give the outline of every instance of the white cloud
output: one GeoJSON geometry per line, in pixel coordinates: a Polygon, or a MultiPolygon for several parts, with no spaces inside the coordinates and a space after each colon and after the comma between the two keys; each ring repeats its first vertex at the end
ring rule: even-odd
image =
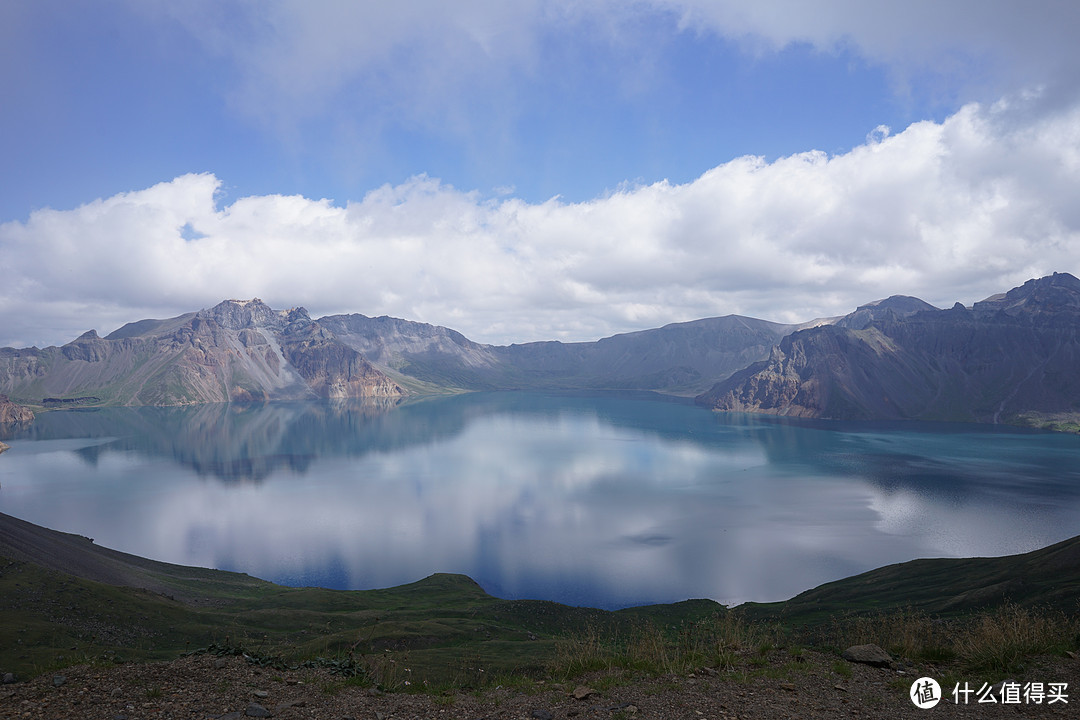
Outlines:
{"type": "Polygon", "coordinates": [[[794,43],[807,43],[826,52],[849,46],[868,59],[889,65],[903,82],[915,74],[941,76],[948,82],[998,92],[1042,84],[1067,85],[1070,93],[1076,90],[1075,68],[1080,60],[1080,47],[1075,41],[1075,30],[1080,24],[1080,4],[1053,0],[1019,3],[1008,0],[913,0],[903,3],[872,3],[847,0],[826,0],[810,3],[793,0],[761,0],[751,3],[734,0],[641,0],[651,6],[664,7],[677,14],[683,28],[716,33],[762,51],[781,48],[794,43]]]}
{"type": "MultiPolygon", "coordinates": [[[[131,3],[136,10],[180,22],[212,52],[234,64],[238,73],[228,94],[240,109],[264,120],[285,125],[323,113],[346,96],[354,96],[350,108],[361,111],[371,121],[443,126],[471,122],[460,98],[478,88],[499,89],[502,103],[512,104],[514,83],[524,75],[543,72],[548,59],[545,38],[577,34],[600,47],[634,49],[619,56],[620,64],[648,56],[656,37],[644,42],[639,35],[643,26],[670,38],[680,31],[717,34],[753,52],[764,53],[802,42],[829,53],[843,48],[890,68],[901,86],[920,85],[935,77],[944,94],[983,99],[1026,88],[1048,86],[1073,98],[1080,53],[1074,30],[1080,25],[1080,4],[1053,0],[1019,3],[1008,0],[916,0],[895,4],[826,0],[810,3],[793,0],[648,0],[575,3],[570,0],[460,0],[451,4],[434,0],[401,0],[391,3],[358,3],[345,0],[275,0],[260,3],[216,2],[131,3]]],[[[645,58],[636,72],[623,74],[627,83],[649,72],[645,58]]]]}
{"type": "Polygon", "coordinates": [[[226,82],[228,99],[239,110],[290,133],[294,124],[343,106],[373,122],[407,122],[421,125],[455,123],[458,95],[477,84],[494,83],[502,86],[510,69],[528,69],[536,63],[537,30],[575,14],[566,2],[471,0],[447,3],[436,0],[406,0],[390,3],[353,2],[349,0],[276,0],[258,3],[214,2],[131,4],[134,10],[179,22],[213,54],[230,62],[238,75],[226,82]]]}
{"type": "Polygon", "coordinates": [[[537,204],[461,191],[426,176],[378,189],[345,207],[297,196],[251,196],[218,208],[214,175],[191,175],[65,211],[37,210],[25,221],[0,225],[0,275],[11,279],[0,293],[0,311],[5,319],[0,345],[65,342],[90,326],[106,333],[126,321],[179,314],[232,297],[260,297],[277,307],[305,304],[315,315],[332,312],[385,314],[448,325],[479,341],[506,342],[559,338],[583,339],[707,316],[737,313],[787,322],[843,313],[864,302],[895,293],[918,295],[935,304],[968,303],[1051,271],[1079,272],[1080,107],[1025,123],[1023,100],[987,107],[971,104],[941,123],[921,122],[832,158],[816,151],[768,161],[746,156],[718,166],[687,185],[660,183],[628,188],[588,202],[567,204],[556,199],[537,204]],[[181,232],[188,225],[202,236],[186,241],[181,232]]]}

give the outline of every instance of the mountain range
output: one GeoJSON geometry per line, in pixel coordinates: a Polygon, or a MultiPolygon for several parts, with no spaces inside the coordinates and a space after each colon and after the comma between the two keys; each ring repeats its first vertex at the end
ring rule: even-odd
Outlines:
{"type": "Polygon", "coordinates": [[[866,304],[845,316],[789,325],[734,315],[692,321],[585,342],[534,342],[501,346],[478,343],[449,328],[394,318],[347,314],[312,319],[305,309],[274,310],[259,300],[227,300],[211,308],[163,320],[149,319],[130,323],[102,338],[92,329],[63,347],[0,349],[0,392],[23,404],[47,407],[82,405],[178,405],[308,398],[378,398],[392,402],[407,395],[452,391],[530,389],[632,389],[695,396],[698,403],[716,410],[841,419],[924,419],[1052,425],[1072,429],[1080,413],[1080,279],[1057,272],[972,305],[942,310],[913,297],[897,296],[866,304]]]}

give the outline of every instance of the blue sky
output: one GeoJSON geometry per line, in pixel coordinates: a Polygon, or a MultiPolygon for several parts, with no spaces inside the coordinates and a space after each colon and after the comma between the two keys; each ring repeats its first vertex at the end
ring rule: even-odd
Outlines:
{"type": "MultiPolygon", "coordinates": [[[[269,98],[265,110],[239,97],[246,69],[200,44],[182,25],[117,4],[65,3],[13,12],[29,32],[15,34],[4,82],[13,101],[4,114],[3,152],[21,172],[7,175],[1,199],[3,220],[24,220],[31,210],[43,207],[66,208],[192,172],[214,172],[226,182],[230,195],[281,193],[349,201],[384,183],[397,184],[419,173],[437,177],[457,187],[494,195],[513,187],[513,195],[537,202],[558,195],[572,201],[588,200],[627,182],[687,182],[725,160],[748,154],[773,158],[813,148],[833,153],[850,150],[880,123],[896,127],[948,110],[938,98],[897,96],[885,68],[850,51],[823,52],[804,42],[758,55],[704,32],[678,29],[678,15],[660,10],[625,19],[617,37],[604,36],[592,21],[541,28],[532,57],[511,67],[498,59],[462,70],[447,91],[411,90],[373,78],[348,78],[297,113],[269,98]]],[[[427,68],[394,68],[403,85],[414,84],[427,68]]],[[[413,39],[405,36],[400,53],[408,53],[413,39]]]]}
{"type": "Polygon", "coordinates": [[[14,0],[0,9],[0,271],[12,280],[0,294],[0,345],[61,344],[91,326],[104,334],[130,319],[183,313],[231,297],[261,297],[279,308],[303,303],[314,313],[388,314],[455,327],[479,341],[576,340],[731,312],[787,322],[837,314],[887,294],[914,294],[937,304],[968,303],[1052,270],[1077,272],[1080,109],[1075,76],[1080,9],[1072,2],[912,2],[902,7],[868,3],[699,0],[549,0],[373,3],[224,0],[64,2],[14,0]]]}

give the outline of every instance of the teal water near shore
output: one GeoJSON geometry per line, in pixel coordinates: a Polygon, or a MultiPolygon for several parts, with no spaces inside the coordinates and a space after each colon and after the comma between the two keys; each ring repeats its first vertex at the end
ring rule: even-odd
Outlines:
{"type": "Polygon", "coordinates": [[[715,413],[661,396],[479,393],[429,398],[398,405],[312,403],[54,411],[39,415],[32,426],[0,436],[12,448],[0,458],[0,511],[50,528],[90,536],[102,545],[168,562],[241,571],[283,584],[359,589],[399,585],[439,571],[468,574],[495,596],[537,598],[608,608],[707,596],[724,603],[781,600],[830,580],[917,557],[964,557],[1022,553],[1080,533],[1080,437],[1007,428],[948,424],[846,424],[715,413]]]}

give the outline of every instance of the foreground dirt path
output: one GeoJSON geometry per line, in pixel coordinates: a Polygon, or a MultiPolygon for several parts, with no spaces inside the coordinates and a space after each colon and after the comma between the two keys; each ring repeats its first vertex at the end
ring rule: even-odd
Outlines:
{"type": "Polygon", "coordinates": [[[241,720],[248,717],[342,720],[404,720],[416,718],[511,719],[612,718],[777,720],[791,718],[907,718],[1080,717],[1080,661],[1050,658],[1029,668],[1025,675],[1040,682],[1068,683],[1069,703],[992,705],[975,703],[956,705],[945,701],[927,711],[915,707],[907,695],[918,668],[902,672],[850,664],[850,673],[831,655],[806,652],[800,657],[775,658],[776,677],[739,675],[707,669],[691,675],[631,681],[594,676],[583,681],[600,690],[578,700],[573,694],[578,684],[541,683],[448,695],[386,693],[346,682],[322,670],[276,671],[250,666],[241,658],[187,657],[172,662],[108,667],[72,667],[21,683],[0,686],[0,718],[32,718],[130,720],[161,718],[241,720]]]}

